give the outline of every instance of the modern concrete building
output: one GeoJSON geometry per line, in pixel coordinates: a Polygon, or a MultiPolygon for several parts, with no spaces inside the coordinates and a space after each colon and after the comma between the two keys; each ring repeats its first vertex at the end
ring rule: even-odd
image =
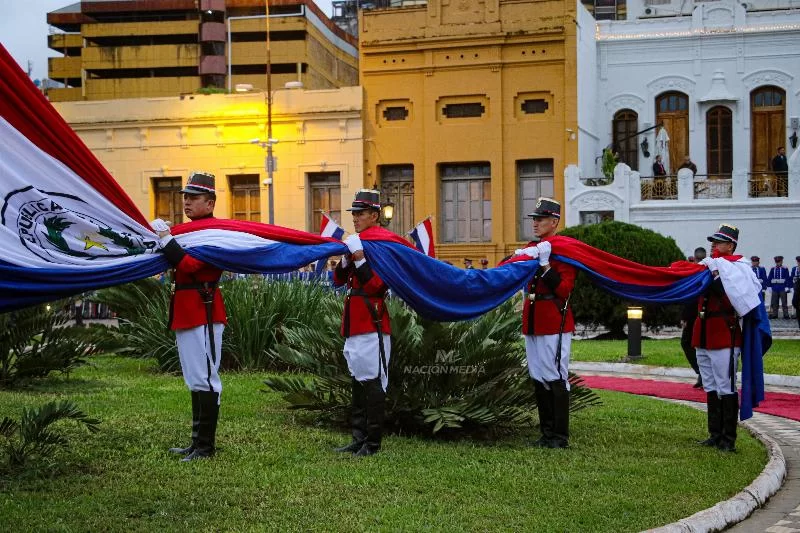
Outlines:
{"type": "MultiPolygon", "coordinates": [[[[47,94],[52,101],[103,100],[127,98],[175,96],[199,91],[232,90],[238,83],[264,88],[267,69],[267,28],[266,3],[262,0],[85,0],[47,14],[48,24],[66,33],[55,33],[48,36],[50,48],[63,53],[64,57],[50,59],[49,78],[64,84],[63,88],[50,89],[47,94]]],[[[273,87],[282,87],[288,81],[302,81],[308,90],[357,85],[358,81],[356,40],[330,21],[311,0],[271,0],[269,21],[270,59],[273,87]]]]}

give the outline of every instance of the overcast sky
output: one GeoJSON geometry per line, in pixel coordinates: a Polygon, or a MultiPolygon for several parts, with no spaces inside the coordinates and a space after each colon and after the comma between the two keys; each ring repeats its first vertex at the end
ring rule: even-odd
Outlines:
{"type": "MultiPolygon", "coordinates": [[[[44,79],[47,75],[47,58],[62,56],[47,47],[48,26],[46,20],[46,14],[76,2],[68,0],[0,0],[0,13],[4,13],[0,20],[0,42],[10,53],[25,71],[27,68],[27,62],[32,61],[32,78],[37,79],[44,79]]],[[[317,4],[326,15],[331,16],[331,0],[317,0],[317,4]]]]}

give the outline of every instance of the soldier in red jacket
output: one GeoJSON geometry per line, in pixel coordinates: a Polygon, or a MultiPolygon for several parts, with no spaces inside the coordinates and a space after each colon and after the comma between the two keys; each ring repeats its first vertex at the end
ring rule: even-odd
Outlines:
{"type": "Polygon", "coordinates": [[[522,328],[525,340],[529,373],[533,379],[542,436],[532,444],[538,447],[557,448],[567,448],[569,435],[570,386],[568,380],[568,371],[574,320],[569,304],[569,297],[574,287],[576,269],[568,264],[554,260],[550,262],[551,245],[548,241],[555,235],[560,219],[560,204],[551,198],[539,198],[535,211],[527,215],[533,219],[534,234],[541,240],[537,243],[531,241],[526,248],[516,251],[516,255],[525,255],[539,259],[540,267],[529,284],[523,308],[522,328]]]}
{"type": "MultiPolygon", "coordinates": [[[[191,393],[192,407],[192,443],[186,448],[171,448],[170,452],[186,456],[181,461],[189,461],[213,456],[215,452],[215,438],[222,385],[219,374],[223,330],[227,322],[225,307],[218,285],[222,271],[188,255],[171,235],[168,226],[160,219],[151,223],[161,238],[161,251],[174,268],[175,289],[171,301],[169,325],[175,332],[183,377],[191,393]]],[[[184,212],[191,221],[212,218],[216,200],[214,175],[195,171],[190,176],[186,187],[181,191],[184,195],[184,212]]]]}
{"type": "Polygon", "coordinates": [[[742,332],[737,314],[724,290],[718,271],[715,266],[716,261],[738,261],[741,257],[732,255],[737,247],[739,232],[736,227],[723,223],[716,232],[707,238],[711,243],[712,255],[699,262],[711,269],[714,279],[704,294],[698,298],[698,316],[694,323],[692,344],[696,349],[698,366],[701,372],[703,387],[707,394],[707,414],[709,438],[700,443],[705,446],[714,446],[723,451],[735,451],[736,430],[739,411],[736,383],[736,370],[742,344],[742,332]]]}
{"type": "Polygon", "coordinates": [[[345,240],[350,253],[342,258],[334,271],[334,286],[347,286],[341,329],[341,334],[345,337],[344,354],[352,379],[352,440],[350,444],[336,449],[336,451],[351,453],[359,457],[372,455],[380,451],[385,408],[385,393],[388,383],[388,366],[391,352],[390,319],[384,300],[388,287],[371,269],[364,254],[359,234],[364,235],[379,226],[380,208],[380,196],[378,191],[363,189],[357,192],[351,208],[356,233],[345,240]]]}

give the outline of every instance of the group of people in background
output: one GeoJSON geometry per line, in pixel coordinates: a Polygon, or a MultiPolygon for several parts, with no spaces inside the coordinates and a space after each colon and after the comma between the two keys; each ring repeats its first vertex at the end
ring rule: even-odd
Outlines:
{"type": "Polygon", "coordinates": [[[798,327],[800,327],[800,316],[798,309],[800,302],[798,295],[800,291],[800,256],[795,257],[796,265],[789,269],[783,265],[783,256],[774,256],[774,266],[768,271],[761,265],[759,256],[751,256],[751,266],[762,287],[762,293],[765,297],[766,303],[766,290],[770,290],[769,318],[778,318],[781,309],[785,320],[791,318],[788,306],[788,295],[792,294],[791,303],[795,313],[795,317],[798,321],[798,327]]]}

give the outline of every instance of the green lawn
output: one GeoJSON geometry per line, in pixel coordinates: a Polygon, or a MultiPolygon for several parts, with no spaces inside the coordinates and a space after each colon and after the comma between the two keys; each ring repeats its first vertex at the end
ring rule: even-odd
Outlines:
{"type": "MultiPolygon", "coordinates": [[[[800,340],[790,339],[776,339],[764,359],[764,373],[800,376],[800,340]]],[[[638,364],[669,367],[689,367],[681,348],[679,339],[644,339],[642,346],[643,358],[635,361],[638,364]]],[[[608,362],[618,362],[627,352],[627,341],[621,340],[616,341],[604,340],[597,341],[591,340],[581,340],[572,342],[572,360],[577,361],[608,362]]]]}
{"type": "Polygon", "coordinates": [[[214,460],[183,464],[166,452],[167,447],[187,442],[190,402],[181,378],[153,373],[150,363],[104,356],[67,379],[51,379],[33,389],[0,393],[0,416],[18,416],[22,406],[34,406],[54,398],[68,397],[90,415],[102,418],[101,431],[93,436],[68,426],[72,444],[65,468],[52,477],[0,478],[0,517],[16,531],[174,531],[205,530],[248,531],[363,530],[638,531],[672,522],[734,495],[756,477],[767,461],[761,444],[741,431],[736,455],[696,446],[695,441],[705,436],[705,414],[690,408],[643,397],[600,391],[604,404],[573,416],[571,450],[539,450],[523,445],[536,432],[532,431],[491,444],[470,441],[440,442],[393,436],[386,439],[384,453],[361,461],[329,451],[349,439],[345,434],[311,424],[299,413],[287,411],[277,394],[262,392],[262,374],[223,375],[225,386],[218,437],[220,452],[214,460]]]}

